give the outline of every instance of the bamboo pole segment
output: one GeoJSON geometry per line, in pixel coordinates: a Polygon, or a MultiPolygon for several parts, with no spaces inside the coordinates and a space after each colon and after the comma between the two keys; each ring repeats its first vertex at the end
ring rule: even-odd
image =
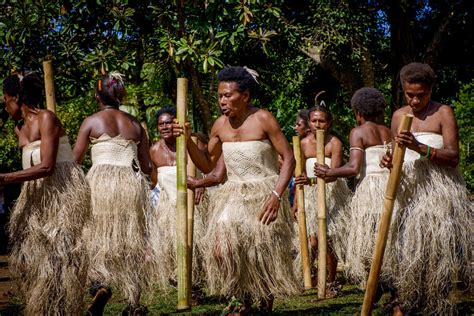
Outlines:
{"type": "MultiPolygon", "coordinates": [[[[312,289],[310,261],[308,246],[308,242],[307,229],[304,198],[304,185],[296,185],[296,192],[298,204],[297,203],[298,211],[298,226],[300,246],[301,259],[305,289],[312,289]]],[[[303,171],[302,164],[301,145],[299,136],[293,136],[293,146],[294,154],[296,162],[295,175],[296,177],[301,176],[303,171]]]]}
{"type": "MultiPolygon", "coordinates": [[[[383,258],[389,231],[390,227],[391,218],[398,189],[400,183],[402,166],[403,164],[406,147],[395,143],[392,162],[393,166],[389,176],[385,193],[383,208],[376,239],[372,261],[362,308],[361,315],[366,316],[372,313],[373,302],[383,261],[383,258]]],[[[410,131],[413,115],[405,114],[397,131],[410,131]]]]}
{"type": "Polygon", "coordinates": [[[45,87],[46,101],[47,109],[55,113],[56,111],[56,107],[55,92],[54,87],[53,70],[52,61],[48,60],[43,62],[44,77],[45,87]]]}
{"type": "MultiPolygon", "coordinates": [[[[327,268],[327,227],[326,204],[326,191],[325,180],[319,177],[317,179],[318,216],[318,299],[324,299],[325,297],[326,284],[327,268]]],[[[317,154],[317,162],[320,164],[325,164],[325,145],[324,147],[325,134],[325,130],[316,130],[317,154]]]]}
{"type": "MultiPolygon", "coordinates": [[[[190,280],[191,276],[189,272],[188,263],[189,250],[188,245],[188,234],[187,219],[188,215],[187,204],[187,197],[188,197],[186,180],[187,180],[186,170],[187,166],[187,154],[186,143],[187,139],[186,130],[183,134],[177,137],[176,142],[177,179],[177,260],[177,279],[178,301],[177,307],[178,311],[190,310],[191,306],[190,302],[191,296],[190,280]]],[[[187,96],[188,82],[186,78],[178,78],[177,83],[177,119],[179,123],[184,125],[186,121],[187,111],[187,96]]]]}
{"type": "MultiPolygon", "coordinates": [[[[188,250],[187,265],[189,277],[189,284],[188,286],[190,290],[192,287],[192,268],[193,246],[194,222],[194,217],[195,195],[195,191],[188,189],[187,192],[187,244],[188,250]]],[[[188,154],[187,169],[187,175],[192,177],[196,177],[196,167],[191,159],[188,154]]],[[[194,143],[197,143],[197,137],[193,136],[191,138],[194,143]]]]}

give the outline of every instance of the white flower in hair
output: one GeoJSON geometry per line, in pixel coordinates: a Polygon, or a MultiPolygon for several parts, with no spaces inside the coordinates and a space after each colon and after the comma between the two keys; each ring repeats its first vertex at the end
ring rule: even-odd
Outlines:
{"type": "Polygon", "coordinates": [[[124,81],[123,77],[126,75],[120,73],[117,71],[113,71],[108,74],[108,75],[111,79],[115,80],[122,85],[124,85],[124,81]]]}
{"type": "Polygon", "coordinates": [[[258,72],[245,66],[242,67],[250,74],[257,84],[259,84],[258,79],[257,81],[257,77],[259,77],[259,76],[258,72]]]}

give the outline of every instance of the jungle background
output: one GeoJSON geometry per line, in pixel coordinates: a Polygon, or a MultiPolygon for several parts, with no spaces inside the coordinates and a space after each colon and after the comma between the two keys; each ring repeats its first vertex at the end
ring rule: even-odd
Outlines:
{"type": "MultiPolygon", "coordinates": [[[[260,73],[258,92],[253,103],[274,113],[288,139],[293,135],[293,126],[298,110],[314,105],[316,93],[326,91],[321,96],[334,114],[333,132],[348,146],[348,136],[355,123],[350,105],[351,94],[363,86],[374,86],[383,92],[387,101],[386,121],[389,125],[392,112],[404,103],[398,72],[403,65],[415,61],[429,63],[438,75],[432,99],[453,105],[459,126],[461,154],[460,168],[471,193],[474,189],[474,164],[472,150],[474,135],[472,120],[474,116],[473,8],[470,0],[359,0],[303,0],[295,1],[273,0],[145,0],[141,1],[95,0],[60,1],[56,0],[0,0],[0,80],[14,71],[38,71],[42,76],[42,61],[53,60],[57,112],[73,144],[83,119],[97,110],[94,93],[101,71],[116,70],[126,75],[127,98],[122,108],[145,122],[152,141],[158,140],[155,113],[162,107],[174,104],[176,97],[176,77],[189,78],[189,116],[195,130],[207,133],[218,114],[216,73],[225,65],[244,65],[260,73]]],[[[13,130],[13,123],[1,105],[0,138],[0,172],[19,170],[21,166],[20,152],[13,130]]],[[[19,187],[4,188],[4,204],[9,205],[9,196],[14,196],[19,187]]],[[[85,169],[91,164],[86,159],[85,169]]]]}

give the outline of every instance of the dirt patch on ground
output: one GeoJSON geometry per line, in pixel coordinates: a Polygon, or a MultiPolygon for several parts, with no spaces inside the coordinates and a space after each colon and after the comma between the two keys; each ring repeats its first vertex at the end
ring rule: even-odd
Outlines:
{"type": "Polygon", "coordinates": [[[11,302],[15,295],[15,285],[11,278],[11,275],[8,266],[8,256],[4,255],[0,255],[0,310],[4,309],[11,305],[11,302]]]}

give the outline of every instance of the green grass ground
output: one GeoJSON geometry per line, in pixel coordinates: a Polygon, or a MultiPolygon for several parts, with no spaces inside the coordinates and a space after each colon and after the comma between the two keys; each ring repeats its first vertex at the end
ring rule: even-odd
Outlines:
{"type": "MultiPolygon", "coordinates": [[[[315,289],[307,291],[299,295],[282,300],[280,299],[275,300],[273,315],[349,315],[360,314],[360,310],[363,300],[364,292],[354,285],[345,284],[343,287],[341,295],[335,298],[322,300],[317,300],[317,292],[315,289]]],[[[166,315],[170,314],[185,315],[221,315],[222,311],[226,306],[228,302],[226,300],[213,297],[206,298],[198,305],[192,307],[192,310],[186,313],[176,313],[177,292],[171,288],[170,291],[166,293],[156,291],[152,294],[145,295],[143,301],[147,306],[151,315],[166,315]]],[[[464,294],[460,298],[458,307],[459,315],[474,315],[474,297],[471,295],[464,294]]],[[[121,311],[125,308],[125,303],[116,298],[112,298],[106,309],[105,315],[120,315],[121,311]]],[[[384,294],[374,310],[373,315],[385,315],[382,305],[389,299],[389,294],[384,294]]]]}

